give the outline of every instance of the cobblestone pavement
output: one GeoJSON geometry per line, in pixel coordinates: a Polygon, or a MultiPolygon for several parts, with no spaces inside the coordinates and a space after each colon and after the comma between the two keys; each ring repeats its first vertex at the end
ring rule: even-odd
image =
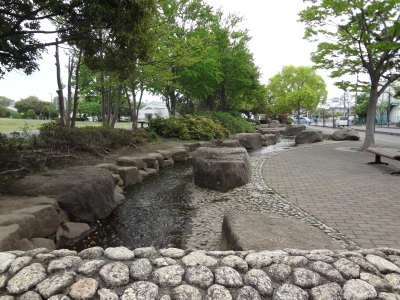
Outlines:
{"type": "MultiPolygon", "coordinates": [[[[275,162],[275,157],[279,157],[284,153],[274,152],[262,154],[254,154],[250,156],[253,170],[251,182],[241,187],[235,189],[226,193],[217,192],[193,186],[192,203],[195,209],[195,214],[192,218],[190,232],[184,243],[186,249],[219,250],[223,217],[227,211],[232,210],[247,211],[277,214],[281,216],[300,219],[311,226],[319,228],[333,238],[339,241],[343,248],[348,249],[352,249],[357,248],[356,244],[348,238],[301,209],[296,205],[277,194],[265,184],[261,174],[262,167],[265,161],[271,160],[275,162]]],[[[281,166],[277,166],[281,163],[277,161],[274,169],[279,168],[282,172],[282,178],[286,168],[289,172],[293,167],[281,166]]],[[[308,145],[296,148],[306,151],[312,146],[308,145]]],[[[300,151],[287,151],[287,155],[300,153],[300,151]]],[[[287,183],[289,186],[292,182],[288,180],[287,183]]],[[[275,175],[271,173],[272,178],[275,175]]],[[[335,143],[336,146],[340,144],[335,143]]]]}
{"type": "MultiPolygon", "coordinates": [[[[367,248],[376,247],[400,247],[400,177],[387,174],[400,169],[400,162],[383,158],[390,165],[367,165],[366,163],[375,160],[372,153],[356,151],[362,145],[361,141],[354,142],[326,143],[307,148],[300,147],[295,150],[283,152],[266,160],[263,166],[262,171],[266,184],[278,194],[327,225],[346,235],[360,245],[367,248]]],[[[381,140],[377,146],[382,147],[398,147],[381,140]]]]}

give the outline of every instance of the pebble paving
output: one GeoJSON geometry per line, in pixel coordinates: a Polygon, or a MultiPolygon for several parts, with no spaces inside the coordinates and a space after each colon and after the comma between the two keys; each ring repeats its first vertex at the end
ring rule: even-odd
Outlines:
{"type": "MultiPolygon", "coordinates": [[[[303,148],[312,147],[315,145],[306,145],[277,150],[268,153],[260,154],[255,153],[250,155],[250,159],[252,167],[252,173],[251,182],[243,186],[224,193],[209,190],[196,186],[192,186],[192,204],[195,209],[195,214],[192,218],[190,232],[187,236],[184,244],[187,249],[220,250],[220,245],[222,224],[224,215],[230,210],[246,211],[277,214],[284,217],[300,219],[311,226],[319,228],[332,238],[338,241],[341,246],[346,249],[355,249],[359,246],[346,236],[312,216],[291,202],[277,194],[264,181],[262,175],[262,168],[264,163],[270,158],[284,151],[296,151],[303,148]]],[[[333,141],[324,141],[325,144],[338,143],[333,141]]]]}

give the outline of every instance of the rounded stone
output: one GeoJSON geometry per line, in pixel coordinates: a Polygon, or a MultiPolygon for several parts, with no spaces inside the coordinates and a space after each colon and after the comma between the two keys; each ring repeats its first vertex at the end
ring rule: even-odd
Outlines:
{"type": "Polygon", "coordinates": [[[79,256],[83,259],[93,259],[102,257],[104,253],[104,249],[100,247],[91,247],[93,248],[89,248],[85,249],[78,253],[79,256]]]}
{"type": "Polygon", "coordinates": [[[360,266],[347,259],[343,258],[338,260],[337,260],[333,265],[341,274],[344,278],[349,279],[354,279],[359,278],[360,274],[360,266]]]}
{"type": "Polygon", "coordinates": [[[243,286],[243,282],[241,277],[239,273],[237,271],[230,267],[219,267],[214,271],[215,275],[215,283],[228,287],[232,287],[234,288],[243,286]]]}
{"type": "Polygon", "coordinates": [[[225,257],[221,260],[221,265],[228,266],[237,270],[241,272],[247,272],[248,270],[248,265],[246,262],[246,261],[239,257],[234,255],[230,255],[225,257]]]}
{"type": "Polygon", "coordinates": [[[302,288],[311,288],[320,285],[322,281],[322,279],[320,275],[314,272],[304,268],[295,268],[293,272],[293,283],[298,286],[302,288]]]}
{"type": "Polygon", "coordinates": [[[204,289],[206,289],[210,286],[211,286],[214,280],[214,276],[211,270],[204,266],[196,266],[194,267],[188,267],[185,273],[185,281],[189,283],[204,289]]]}
{"type": "Polygon", "coordinates": [[[272,264],[267,270],[267,274],[271,277],[276,281],[281,282],[285,281],[289,276],[291,273],[291,267],[285,264],[272,264]]]}
{"type": "Polygon", "coordinates": [[[259,293],[253,288],[249,286],[245,286],[239,290],[236,299],[239,300],[262,300],[262,299],[259,293]]]}
{"type": "Polygon", "coordinates": [[[142,281],[138,281],[131,284],[129,288],[125,290],[121,298],[123,300],[129,300],[133,299],[140,300],[154,300],[158,298],[158,286],[153,283],[149,282],[142,281]]]}
{"type": "Polygon", "coordinates": [[[264,296],[271,295],[273,290],[272,284],[271,280],[265,272],[259,269],[253,269],[249,271],[248,271],[244,277],[244,283],[251,286],[257,290],[260,294],[264,296]]]}
{"type": "Polygon", "coordinates": [[[46,279],[37,285],[36,290],[46,299],[52,296],[62,292],[65,288],[69,287],[70,285],[74,283],[76,274],[73,272],[64,272],[60,274],[62,275],[55,275],[51,277],[46,279]]]}
{"type": "Polygon", "coordinates": [[[173,289],[172,294],[174,300],[202,300],[202,297],[200,291],[196,288],[192,286],[188,285],[181,285],[173,289]]]}
{"type": "Polygon", "coordinates": [[[173,265],[164,267],[158,269],[153,272],[153,279],[162,286],[176,286],[180,285],[182,281],[182,277],[184,273],[185,272],[183,268],[178,265],[173,265]]]}
{"type": "Polygon", "coordinates": [[[336,299],[338,300],[343,299],[343,292],[341,287],[336,283],[329,283],[315,287],[310,290],[310,295],[312,300],[321,300],[336,299]]]}
{"type": "Polygon", "coordinates": [[[182,261],[187,267],[192,266],[196,266],[200,265],[208,267],[215,267],[217,264],[217,260],[213,258],[206,255],[202,252],[195,251],[186,256],[182,257],[182,261]]]}
{"type": "Polygon", "coordinates": [[[362,300],[373,299],[377,297],[377,293],[374,287],[366,282],[362,280],[358,279],[351,279],[345,283],[343,287],[344,297],[347,300],[362,300]]]}
{"type": "MultiPolygon", "coordinates": [[[[46,273],[45,269],[41,263],[35,263],[25,267],[21,270],[9,280],[6,288],[8,293],[13,294],[20,294],[26,292],[30,289],[35,286],[46,278],[46,273]]],[[[10,264],[11,266],[11,261],[10,264]]]]}
{"type": "Polygon", "coordinates": [[[151,275],[152,271],[152,266],[150,262],[147,258],[143,258],[137,260],[133,262],[130,268],[130,275],[132,279],[137,280],[145,280],[151,275]]]}
{"type": "Polygon", "coordinates": [[[80,280],[73,284],[70,288],[70,290],[69,295],[70,295],[72,299],[79,300],[93,299],[93,298],[96,294],[98,287],[99,283],[94,279],[90,278],[87,278],[80,280]]]}
{"type": "Polygon", "coordinates": [[[269,255],[261,253],[250,253],[245,257],[245,261],[247,262],[250,267],[250,268],[254,268],[258,269],[264,267],[266,267],[272,264],[272,259],[269,255]]]}
{"type": "Polygon", "coordinates": [[[205,300],[231,300],[233,299],[228,289],[223,286],[216,284],[215,284],[208,288],[205,300]]]}
{"type": "Polygon", "coordinates": [[[283,284],[275,290],[275,292],[273,296],[273,300],[308,300],[309,298],[308,293],[302,289],[294,285],[290,284],[283,284]]]}
{"type": "Polygon", "coordinates": [[[129,281],[129,267],[124,264],[120,262],[116,262],[114,263],[108,264],[101,268],[102,269],[98,272],[101,278],[105,283],[108,287],[116,287],[124,285],[128,283],[129,281]]]}
{"type": "Polygon", "coordinates": [[[119,296],[115,293],[109,289],[103,288],[99,290],[97,292],[100,298],[100,300],[119,300],[119,296]]]}
{"type": "Polygon", "coordinates": [[[134,252],[125,247],[121,246],[119,247],[113,247],[107,248],[104,252],[104,256],[109,259],[114,260],[131,260],[135,257],[134,252]]]}
{"type": "Polygon", "coordinates": [[[165,249],[161,249],[159,252],[162,256],[172,258],[181,258],[185,255],[185,251],[181,249],[175,248],[167,248],[165,249]]]}

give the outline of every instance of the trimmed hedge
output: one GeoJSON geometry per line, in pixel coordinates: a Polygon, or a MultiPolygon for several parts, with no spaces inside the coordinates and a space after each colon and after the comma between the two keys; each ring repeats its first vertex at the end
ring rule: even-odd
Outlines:
{"type": "Polygon", "coordinates": [[[190,115],[189,115],[175,117],[171,116],[169,119],[157,118],[150,120],[149,125],[150,130],[154,131],[159,135],[168,138],[177,138],[181,140],[203,140],[224,139],[229,135],[229,131],[219,123],[203,116],[190,115]]]}
{"type": "Polygon", "coordinates": [[[223,126],[228,129],[231,134],[248,132],[249,133],[255,132],[254,128],[250,124],[245,118],[241,117],[240,112],[236,112],[234,111],[230,112],[208,111],[202,111],[198,114],[219,122],[223,126]]]}
{"type": "Polygon", "coordinates": [[[107,127],[92,127],[92,126],[73,128],[73,129],[60,126],[59,123],[52,122],[41,125],[39,137],[45,144],[50,144],[56,148],[63,149],[71,149],[78,148],[90,150],[95,150],[107,148],[114,149],[134,143],[135,141],[132,131],[124,129],[118,129],[107,127]]]}

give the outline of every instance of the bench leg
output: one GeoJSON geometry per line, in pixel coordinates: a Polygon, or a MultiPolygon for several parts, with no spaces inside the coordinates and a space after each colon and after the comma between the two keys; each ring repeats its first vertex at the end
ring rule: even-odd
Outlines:
{"type": "Polygon", "coordinates": [[[381,161],[381,156],[377,154],[375,156],[375,160],[374,162],[370,162],[366,164],[383,164],[388,165],[388,163],[382,162],[381,161]]]}

